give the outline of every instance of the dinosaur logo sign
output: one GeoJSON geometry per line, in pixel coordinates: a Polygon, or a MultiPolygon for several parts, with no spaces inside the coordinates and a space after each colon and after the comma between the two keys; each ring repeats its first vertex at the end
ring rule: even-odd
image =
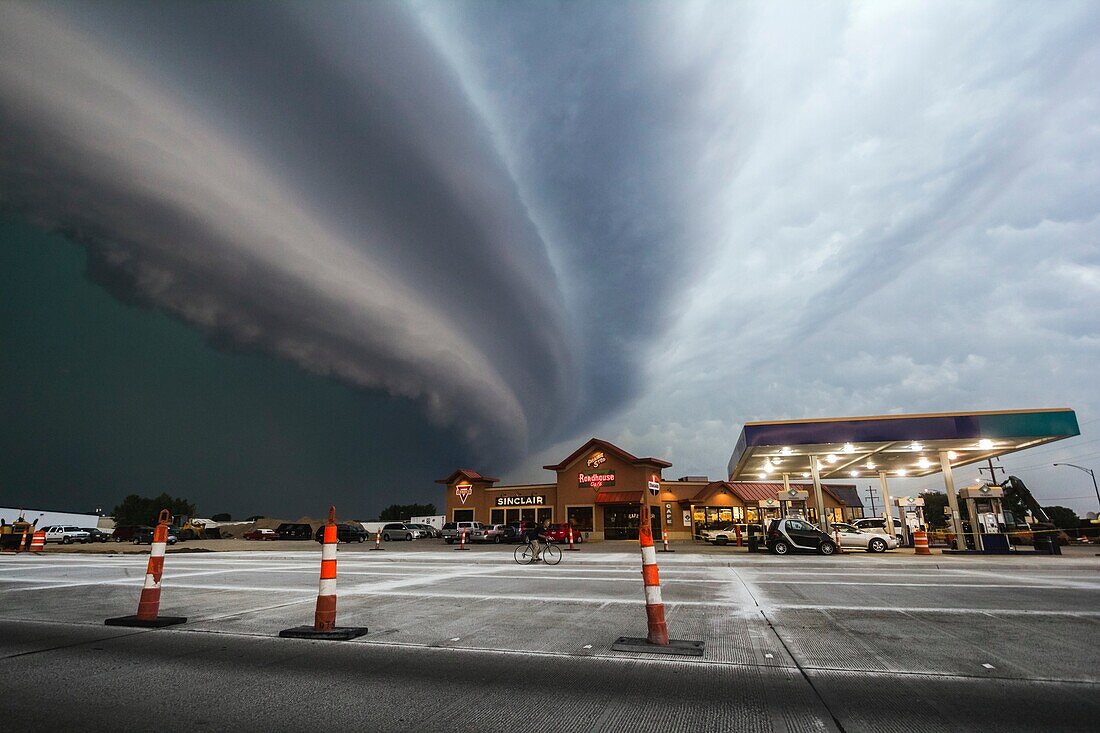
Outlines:
{"type": "Polygon", "coordinates": [[[472,494],[472,485],[464,482],[456,485],[455,492],[464,505],[466,501],[472,494]]]}

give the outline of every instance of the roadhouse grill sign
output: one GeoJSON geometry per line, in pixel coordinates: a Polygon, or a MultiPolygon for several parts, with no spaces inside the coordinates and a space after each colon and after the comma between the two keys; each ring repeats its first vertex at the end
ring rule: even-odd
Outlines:
{"type": "Polygon", "coordinates": [[[587,486],[593,488],[598,488],[615,485],[615,472],[601,473],[595,473],[587,474],[582,472],[578,474],[578,486],[587,486]]]}
{"type": "Polygon", "coordinates": [[[494,505],[503,507],[516,506],[524,506],[545,505],[545,496],[541,495],[531,495],[527,496],[505,496],[497,497],[494,505]]]}

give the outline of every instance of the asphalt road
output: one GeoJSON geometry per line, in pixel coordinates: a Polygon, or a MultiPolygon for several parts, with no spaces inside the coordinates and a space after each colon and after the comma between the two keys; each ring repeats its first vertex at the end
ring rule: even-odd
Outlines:
{"type": "Polygon", "coordinates": [[[1096,730],[1100,719],[1100,559],[1093,556],[999,558],[857,554],[831,558],[734,555],[658,554],[671,636],[705,641],[701,660],[630,655],[609,650],[617,636],[645,636],[645,620],[637,557],[590,546],[554,566],[517,567],[509,547],[464,553],[421,545],[378,553],[340,549],[338,623],[369,627],[370,633],[352,642],[313,642],[275,638],[280,629],[311,622],[319,560],[318,550],[168,555],[161,613],[189,616],[188,624],[154,632],[102,626],[104,618],[134,613],[144,570],[144,557],[66,554],[0,557],[0,704],[6,720],[37,719],[55,729],[117,729],[265,727],[276,731],[331,724],[369,730],[729,730],[733,731],[1096,730]]]}

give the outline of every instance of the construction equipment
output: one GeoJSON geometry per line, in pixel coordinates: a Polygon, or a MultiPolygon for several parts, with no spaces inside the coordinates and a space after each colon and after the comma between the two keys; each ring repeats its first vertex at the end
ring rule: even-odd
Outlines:
{"type": "Polygon", "coordinates": [[[19,516],[11,525],[0,519],[0,549],[8,550],[29,549],[30,539],[34,532],[37,520],[28,523],[25,519],[24,513],[21,509],[19,516]],[[27,546],[21,547],[24,542],[28,543],[27,546]]]}
{"type": "Polygon", "coordinates": [[[1016,517],[1009,511],[1004,512],[1006,524],[1013,544],[1033,544],[1037,535],[1054,536],[1059,544],[1067,544],[1070,538],[1055,526],[1021,479],[1011,475],[999,485],[1008,497],[1014,496],[1026,506],[1035,521],[1028,523],[1024,517],[1016,517]]]}

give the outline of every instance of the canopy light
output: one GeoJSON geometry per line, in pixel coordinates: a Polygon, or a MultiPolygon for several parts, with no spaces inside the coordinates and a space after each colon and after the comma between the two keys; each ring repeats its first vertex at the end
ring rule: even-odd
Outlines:
{"type": "Polygon", "coordinates": [[[959,454],[955,451],[948,451],[947,454],[948,459],[952,461],[957,459],[959,454]]]}
{"type": "Polygon", "coordinates": [[[784,447],[780,450],[781,455],[788,456],[792,454],[792,451],[790,447],[784,447]]]}
{"type": "Polygon", "coordinates": [[[843,447],[843,452],[849,454],[855,452],[855,447],[850,443],[845,443],[843,447]]]}
{"type": "Polygon", "coordinates": [[[925,457],[921,457],[918,461],[918,466],[923,469],[927,469],[932,465],[930,461],[925,457]]]}
{"type": "Polygon", "coordinates": [[[767,474],[765,473],[760,473],[759,476],[760,479],[765,479],[767,478],[767,474]]]}
{"type": "Polygon", "coordinates": [[[909,446],[909,450],[916,452],[923,450],[923,445],[918,442],[912,442],[909,446]]]}
{"type": "Polygon", "coordinates": [[[874,470],[876,466],[876,464],[870,461],[865,464],[866,468],[870,470],[874,470]]]}
{"type": "Polygon", "coordinates": [[[994,448],[994,444],[992,440],[988,439],[981,439],[978,444],[979,448],[984,450],[988,450],[994,448]]]}
{"type": "Polygon", "coordinates": [[[894,472],[899,476],[904,476],[908,473],[906,469],[898,469],[894,472]]]}
{"type": "Polygon", "coordinates": [[[830,464],[834,464],[838,462],[838,457],[834,454],[828,454],[825,460],[830,464]]]}
{"type": "Polygon", "coordinates": [[[855,470],[851,470],[853,471],[850,471],[850,476],[854,478],[859,476],[859,471],[855,470]]]}
{"type": "Polygon", "coordinates": [[[810,475],[810,473],[808,472],[803,472],[801,475],[802,478],[808,478],[810,475]]]}

